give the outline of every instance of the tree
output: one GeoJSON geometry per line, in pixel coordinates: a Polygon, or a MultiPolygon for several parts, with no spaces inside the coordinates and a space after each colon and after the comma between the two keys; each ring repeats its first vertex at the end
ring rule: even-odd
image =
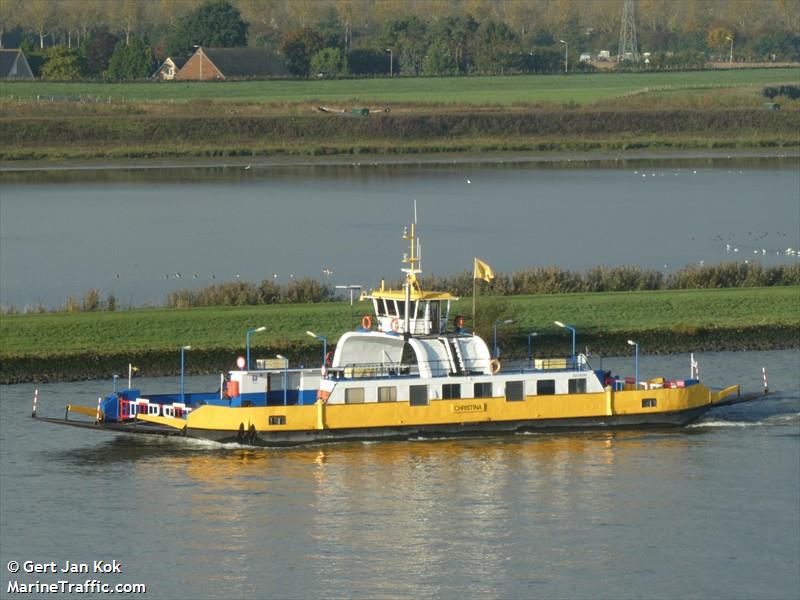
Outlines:
{"type": "Polygon", "coordinates": [[[85,61],[85,69],[87,74],[94,77],[100,77],[108,67],[110,59],[119,40],[116,36],[106,31],[100,31],[93,36],[88,42],[85,42],[81,48],[85,61]]]}
{"type": "Polygon", "coordinates": [[[347,64],[349,72],[356,75],[369,75],[389,73],[390,67],[390,59],[387,53],[383,50],[379,50],[360,48],[356,48],[347,53],[347,64]]]}
{"type": "Polygon", "coordinates": [[[283,55],[288,69],[293,75],[305,77],[309,74],[311,57],[317,53],[322,47],[322,41],[319,35],[313,30],[309,28],[302,28],[285,33],[282,37],[277,50],[283,55]]]}
{"type": "Polygon", "coordinates": [[[492,21],[481,25],[477,37],[475,46],[475,66],[480,73],[501,74],[510,70],[519,56],[521,51],[518,36],[505,24],[492,21]]]}
{"type": "Polygon", "coordinates": [[[170,52],[176,54],[188,54],[194,45],[209,47],[238,47],[247,45],[247,36],[248,24],[242,19],[240,11],[225,0],[214,0],[201,6],[181,19],[169,43],[170,52]]]}
{"type": "Polygon", "coordinates": [[[17,25],[17,21],[20,13],[21,0],[4,0],[0,2],[0,49],[3,49],[3,33],[12,29],[17,25]]]}
{"type": "Polygon", "coordinates": [[[151,50],[139,38],[131,37],[127,45],[122,41],[118,42],[110,59],[106,75],[109,79],[116,80],[143,79],[149,77],[155,68],[151,50]]]}
{"type": "Polygon", "coordinates": [[[423,61],[422,70],[423,74],[427,76],[439,76],[454,75],[458,73],[458,68],[453,59],[449,49],[444,40],[439,39],[428,48],[428,52],[423,61]]]}
{"type": "Polygon", "coordinates": [[[60,45],[49,48],[46,52],[46,61],[42,67],[41,72],[41,78],[49,80],[66,81],[80,79],[83,75],[83,61],[77,49],[71,49],[60,45]]]}
{"type": "Polygon", "coordinates": [[[340,49],[336,48],[324,48],[313,56],[310,63],[310,74],[314,76],[321,73],[325,76],[345,74],[347,70],[346,58],[340,49]]]}
{"type": "Polygon", "coordinates": [[[21,19],[31,30],[35,31],[39,38],[39,45],[40,49],[44,49],[44,40],[48,36],[55,21],[55,13],[54,9],[55,5],[46,0],[29,0],[22,6],[24,7],[23,14],[21,19]]]}
{"type": "Polygon", "coordinates": [[[428,41],[426,23],[414,15],[405,18],[389,21],[384,27],[382,37],[385,47],[392,48],[395,59],[395,64],[399,66],[400,71],[409,75],[418,75],[421,71],[422,63],[428,47],[428,41]]]}
{"type": "Polygon", "coordinates": [[[733,37],[733,33],[726,27],[715,27],[709,31],[706,39],[709,49],[718,50],[728,45],[729,39],[733,37]]]}

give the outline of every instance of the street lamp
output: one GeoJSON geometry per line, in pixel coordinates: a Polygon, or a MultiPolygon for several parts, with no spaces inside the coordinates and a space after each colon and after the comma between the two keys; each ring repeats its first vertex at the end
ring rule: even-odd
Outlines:
{"type": "Polygon", "coordinates": [[[322,363],[324,367],[325,361],[327,354],[327,338],[323,336],[318,335],[311,331],[306,331],[307,335],[314,338],[323,341],[323,358],[322,363]]]}
{"type": "Polygon", "coordinates": [[[571,359],[573,366],[575,362],[576,346],[576,339],[575,341],[576,332],[574,328],[559,321],[554,321],[554,324],[559,327],[569,329],[572,333],[572,357],[571,359]]]}
{"type": "Polygon", "coordinates": [[[384,50],[390,54],[390,77],[393,77],[393,52],[392,48],[387,48],[384,50]]]}
{"type": "Polygon", "coordinates": [[[732,64],[733,56],[733,46],[734,38],[731,36],[726,36],[726,40],[730,41],[730,49],[729,64],[732,64]]]}
{"type": "Polygon", "coordinates": [[[528,356],[529,368],[533,366],[532,343],[532,338],[538,336],[538,332],[532,332],[527,335],[528,347],[528,356]]]}
{"type": "Polygon", "coordinates": [[[288,405],[287,404],[287,379],[288,359],[281,354],[277,354],[276,357],[284,362],[283,384],[284,406],[288,405]]]}
{"type": "Polygon", "coordinates": [[[493,331],[493,350],[494,358],[498,358],[499,356],[497,341],[497,329],[498,325],[505,324],[510,324],[514,322],[512,319],[507,319],[505,320],[498,320],[494,322],[493,331]]]}
{"type": "Polygon", "coordinates": [[[246,366],[247,370],[250,370],[250,334],[258,332],[262,332],[266,330],[265,326],[260,327],[247,330],[246,335],[246,366]]]}
{"type": "Polygon", "coordinates": [[[627,344],[635,347],[635,389],[638,389],[639,383],[639,344],[632,340],[627,340],[627,344]]]}
{"type": "Polygon", "coordinates": [[[191,349],[191,345],[185,345],[187,346],[182,346],[180,350],[181,354],[181,378],[180,382],[181,394],[181,402],[185,404],[185,388],[184,384],[185,376],[185,351],[191,349]]]}
{"type": "Polygon", "coordinates": [[[567,42],[563,40],[559,40],[559,42],[565,45],[565,73],[568,73],[568,44],[567,42]]]}

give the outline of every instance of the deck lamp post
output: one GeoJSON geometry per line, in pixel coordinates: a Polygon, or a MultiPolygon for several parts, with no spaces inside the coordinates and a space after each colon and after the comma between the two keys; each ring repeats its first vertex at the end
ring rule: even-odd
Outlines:
{"type": "Polygon", "coordinates": [[[565,73],[568,73],[568,43],[564,40],[559,40],[559,42],[565,45],[565,73]]]}
{"type": "Polygon", "coordinates": [[[639,383],[639,344],[632,340],[627,340],[628,345],[634,346],[635,352],[635,389],[638,389],[639,383]]]}
{"type": "Polygon", "coordinates": [[[288,405],[287,404],[287,379],[288,359],[281,354],[277,354],[276,357],[284,362],[283,377],[283,386],[284,406],[288,405]]]}
{"type": "Polygon", "coordinates": [[[726,36],[726,40],[730,41],[730,47],[729,64],[731,64],[732,66],[733,56],[733,44],[734,40],[733,36],[726,36]]]}
{"type": "Polygon", "coordinates": [[[327,355],[327,338],[323,336],[318,335],[311,331],[306,331],[307,335],[314,338],[323,341],[323,350],[322,361],[323,367],[325,364],[325,359],[327,355]]]}
{"type": "Polygon", "coordinates": [[[246,335],[246,364],[247,370],[250,370],[250,334],[258,332],[262,332],[266,330],[265,326],[260,327],[247,330],[246,335]]]}
{"type": "Polygon", "coordinates": [[[571,361],[573,365],[575,364],[576,344],[576,332],[574,328],[559,321],[554,321],[554,324],[559,327],[567,329],[572,332],[572,350],[571,361]]]}
{"type": "Polygon", "coordinates": [[[181,346],[181,377],[180,381],[181,395],[181,402],[185,404],[185,388],[184,384],[185,378],[185,351],[191,349],[191,345],[181,346]]]}
{"type": "Polygon", "coordinates": [[[532,342],[532,338],[538,336],[538,332],[532,332],[527,335],[528,347],[528,356],[529,367],[530,369],[533,365],[532,342]]]}
{"type": "Polygon", "coordinates": [[[499,358],[499,352],[497,342],[497,329],[498,325],[505,324],[510,324],[514,322],[512,319],[507,319],[505,320],[498,320],[494,322],[493,329],[493,352],[494,358],[499,358]]]}

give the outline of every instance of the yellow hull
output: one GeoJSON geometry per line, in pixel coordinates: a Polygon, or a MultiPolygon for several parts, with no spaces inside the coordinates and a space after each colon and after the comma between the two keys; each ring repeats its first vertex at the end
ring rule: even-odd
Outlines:
{"type": "Polygon", "coordinates": [[[189,415],[186,424],[188,434],[194,437],[209,437],[213,439],[233,439],[268,444],[273,437],[277,441],[334,439],[341,433],[343,438],[379,437],[404,431],[445,431],[449,433],[505,430],[514,429],[518,424],[528,428],[553,426],[567,427],[571,424],[622,425],[628,424],[679,425],[697,416],[731,394],[738,393],[738,385],[716,393],[699,384],[686,388],[641,390],[563,395],[527,396],[523,401],[507,401],[504,397],[451,400],[433,400],[426,406],[412,406],[405,402],[329,405],[319,400],[315,405],[232,408],[208,405],[198,408],[189,415]]]}

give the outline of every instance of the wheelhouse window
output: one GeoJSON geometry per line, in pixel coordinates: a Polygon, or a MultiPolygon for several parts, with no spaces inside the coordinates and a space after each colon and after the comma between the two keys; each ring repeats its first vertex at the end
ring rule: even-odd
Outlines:
{"type": "Polygon", "coordinates": [[[428,385],[411,385],[409,388],[409,401],[411,406],[423,406],[428,404],[428,385]]]}
{"type": "Polygon", "coordinates": [[[461,399],[461,384],[442,384],[442,399],[461,399]]]}
{"type": "Polygon", "coordinates": [[[380,316],[385,316],[387,313],[386,305],[384,299],[380,298],[376,300],[376,313],[380,316]]]}
{"type": "Polygon", "coordinates": [[[520,401],[524,400],[524,385],[523,381],[507,381],[505,385],[505,396],[507,401],[520,401]]]}
{"type": "Polygon", "coordinates": [[[364,387],[356,387],[354,388],[345,388],[345,404],[364,403],[364,387]]]}
{"type": "Polygon", "coordinates": [[[393,402],[397,400],[397,388],[394,386],[387,386],[385,387],[378,387],[378,402],[393,402]]]}
{"type": "Polygon", "coordinates": [[[644,398],[646,399],[642,399],[642,407],[645,408],[656,407],[657,405],[657,400],[654,398],[644,398]]]}
{"type": "Polygon", "coordinates": [[[555,380],[552,379],[538,380],[536,389],[537,395],[555,395],[555,380]]]}
{"type": "Polygon", "coordinates": [[[568,380],[568,391],[570,394],[577,393],[586,393],[586,378],[574,378],[568,380]]]}
{"type": "Polygon", "coordinates": [[[492,397],[492,382],[478,382],[474,384],[474,398],[488,398],[492,397]]]}

